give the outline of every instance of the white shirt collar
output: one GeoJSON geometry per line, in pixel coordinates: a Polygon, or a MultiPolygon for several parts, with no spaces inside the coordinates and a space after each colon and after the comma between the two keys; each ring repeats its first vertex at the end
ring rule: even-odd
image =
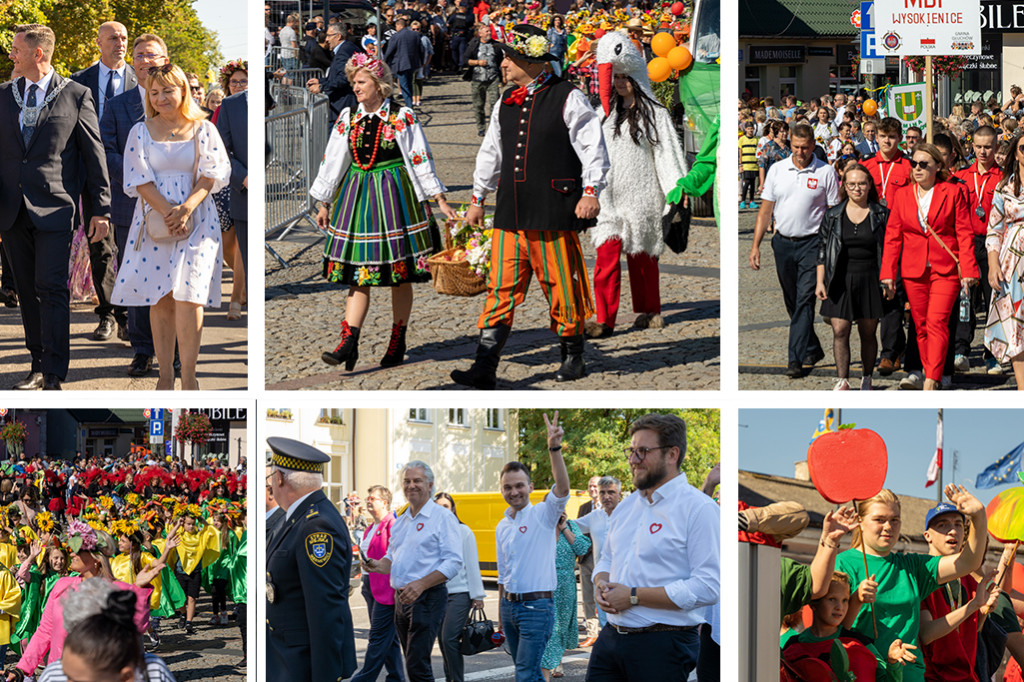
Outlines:
{"type": "Polygon", "coordinates": [[[124,79],[126,64],[124,64],[118,69],[112,69],[107,67],[102,61],[98,62],[99,67],[100,85],[101,89],[105,88],[106,81],[109,77],[109,73],[112,71],[116,72],[120,78],[124,79]]]}
{"type": "Polygon", "coordinates": [[[356,123],[366,116],[375,116],[379,118],[384,122],[388,121],[390,106],[390,100],[388,97],[376,111],[371,114],[365,111],[363,103],[359,103],[356,114],[352,122],[356,123]]]}
{"type": "Polygon", "coordinates": [[[313,490],[297,499],[286,511],[284,522],[290,519],[296,509],[299,508],[306,498],[307,498],[317,490],[313,490]]]}
{"type": "MultiPolygon", "coordinates": [[[[51,67],[50,71],[37,82],[34,82],[39,87],[39,92],[37,92],[37,104],[42,104],[42,99],[46,94],[49,88],[50,83],[55,73],[55,69],[51,67]]],[[[29,88],[33,83],[30,79],[24,76],[25,82],[24,96],[26,103],[27,101],[29,88]]]]}

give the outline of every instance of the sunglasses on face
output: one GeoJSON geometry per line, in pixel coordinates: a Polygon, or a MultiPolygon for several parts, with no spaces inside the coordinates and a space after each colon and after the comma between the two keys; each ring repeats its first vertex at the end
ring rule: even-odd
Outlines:
{"type": "Polygon", "coordinates": [[[928,161],[909,161],[911,168],[915,168],[923,170],[927,170],[932,164],[928,161]]]}

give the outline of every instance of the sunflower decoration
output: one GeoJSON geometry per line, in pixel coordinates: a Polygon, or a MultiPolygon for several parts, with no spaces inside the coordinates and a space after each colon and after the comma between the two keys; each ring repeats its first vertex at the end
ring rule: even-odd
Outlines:
{"type": "Polygon", "coordinates": [[[105,524],[98,519],[91,519],[86,522],[88,526],[95,530],[100,531],[106,532],[105,524]]]}
{"type": "Polygon", "coordinates": [[[113,500],[110,496],[106,495],[101,495],[98,500],[100,506],[105,509],[111,509],[113,505],[113,500]]]}
{"type": "Polygon", "coordinates": [[[141,502],[141,498],[138,494],[134,493],[130,493],[125,497],[126,506],[129,508],[134,508],[138,507],[141,502]]]}
{"type": "Polygon", "coordinates": [[[47,511],[42,511],[37,513],[35,518],[37,527],[40,533],[52,533],[55,526],[55,522],[51,513],[47,511]]]}
{"type": "Polygon", "coordinates": [[[191,517],[199,521],[203,519],[203,514],[202,510],[198,505],[194,504],[179,503],[175,508],[174,515],[176,517],[191,517]]]}
{"type": "Polygon", "coordinates": [[[115,537],[127,537],[131,536],[139,531],[139,526],[137,522],[124,519],[118,519],[109,525],[109,533],[115,537]]]}

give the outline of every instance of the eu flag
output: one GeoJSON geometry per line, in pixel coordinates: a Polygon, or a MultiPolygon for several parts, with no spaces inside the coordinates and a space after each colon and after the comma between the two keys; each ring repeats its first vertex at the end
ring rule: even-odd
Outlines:
{"type": "Polygon", "coordinates": [[[1024,443],[1022,443],[988,467],[977,476],[975,487],[979,489],[1012,483],[1014,477],[1024,470],[1022,466],[1022,454],[1024,454],[1024,443]]]}

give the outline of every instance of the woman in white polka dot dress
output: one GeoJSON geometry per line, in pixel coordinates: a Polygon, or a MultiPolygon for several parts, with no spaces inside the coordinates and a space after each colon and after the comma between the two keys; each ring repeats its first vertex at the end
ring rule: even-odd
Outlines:
{"type": "Polygon", "coordinates": [[[124,154],[125,194],[141,198],[136,208],[124,256],[111,299],[115,304],[129,306],[150,306],[150,318],[159,369],[158,391],[174,389],[173,354],[177,342],[181,364],[181,389],[197,390],[196,368],[201,338],[204,306],[221,306],[222,248],[220,226],[212,195],[226,185],[232,168],[218,132],[191,99],[183,70],[175,65],[151,68],[146,83],[146,120],[132,128],[124,154]],[[143,222],[143,204],[162,215],[171,233],[184,237],[177,241],[157,243],[147,234],[143,222]],[[195,141],[197,135],[199,155],[198,182],[194,183],[195,141]],[[195,227],[186,239],[190,217],[195,227]]]}

